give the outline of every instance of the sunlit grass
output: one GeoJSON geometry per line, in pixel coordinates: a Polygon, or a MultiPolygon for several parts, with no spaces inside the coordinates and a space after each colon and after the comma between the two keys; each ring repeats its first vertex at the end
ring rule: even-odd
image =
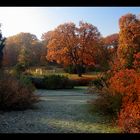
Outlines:
{"type": "Polygon", "coordinates": [[[52,126],[55,127],[59,128],[60,130],[64,130],[69,132],[82,133],[118,133],[121,131],[118,128],[110,126],[109,124],[105,124],[101,123],[103,124],[97,122],[96,124],[94,121],[94,123],[83,121],[85,120],[79,120],[81,121],[75,120],[77,121],[72,120],[68,120],[54,119],[42,119],[41,122],[43,124],[47,124],[52,126]]]}
{"type": "MultiPolygon", "coordinates": [[[[89,106],[86,102],[81,104],[80,102],[77,104],[72,104],[73,101],[71,101],[71,106],[68,110],[67,108],[68,106],[60,111],[58,111],[54,117],[46,116],[42,117],[39,122],[40,122],[41,125],[48,125],[54,128],[56,128],[58,133],[96,133],[121,133],[121,132],[116,124],[112,124],[111,120],[109,120],[109,118],[99,114],[95,112],[96,113],[92,114],[89,111],[89,106]]],[[[57,107],[58,105],[56,101],[57,107]]],[[[63,102],[62,99],[61,101],[63,102]]],[[[81,99],[80,101],[82,101],[81,99]]],[[[66,97],[65,98],[66,100],[66,97]]]]}
{"type": "Polygon", "coordinates": [[[57,67],[54,71],[53,69],[51,70],[44,70],[37,68],[39,69],[30,69],[26,71],[35,77],[42,77],[46,75],[55,75],[53,74],[58,75],[62,75],[66,76],[71,79],[73,80],[77,80],[92,79],[90,80],[97,78],[97,77],[100,73],[95,72],[83,74],[82,77],[80,77],[76,74],[70,74],[63,71],[64,70],[59,68],[58,70],[57,67]]]}

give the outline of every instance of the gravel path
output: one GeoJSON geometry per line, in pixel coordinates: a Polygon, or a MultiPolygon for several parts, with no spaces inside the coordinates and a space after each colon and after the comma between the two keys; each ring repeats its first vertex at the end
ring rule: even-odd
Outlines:
{"type": "Polygon", "coordinates": [[[85,88],[76,88],[78,89],[66,90],[37,90],[35,93],[40,95],[41,101],[35,105],[38,108],[22,111],[0,112],[0,133],[114,133],[119,131],[116,127],[113,127],[102,122],[100,117],[97,114],[93,115],[89,113],[87,100],[98,98],[96,97],[98,96],[94,95],[85,94],[85,88]]]}

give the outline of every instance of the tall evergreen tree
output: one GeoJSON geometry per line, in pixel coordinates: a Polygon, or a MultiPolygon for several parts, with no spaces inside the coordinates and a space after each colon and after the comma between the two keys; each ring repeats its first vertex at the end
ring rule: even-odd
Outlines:
{"type": "Polygon", "coordinates": [[[5,45],[5,42],[6,38],[4,37],[3,39],[2,34],[0,29],[0,69],[2,67],[3,53],[3,49],[5,45]]]}

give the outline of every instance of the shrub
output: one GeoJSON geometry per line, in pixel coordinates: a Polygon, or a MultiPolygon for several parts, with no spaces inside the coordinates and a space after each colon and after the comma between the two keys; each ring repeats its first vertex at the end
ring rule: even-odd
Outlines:
{"type": "Polygon", "coordinates": [[[140,70],[140,52],[139,52],[135,54],[134,55],[134,60],[133,65],[135,66],[133,66],[136,70],[140,70]]]}
{"type": "Polygon", "coordinates": [[[30,77],[30,79],[35,87],[39,89],[45,89],[46,87],[45,82],[44,84],[43,78],[34,77],[30,77]]]}
{"type": "Polygon", "coordinates": [[[102,78],[98,78],[96,79],[90,82],[92,83],[90,83],[93,87],[93,85],[98,89],[102,89],[103,87],[103,85],[102,78]]]}
{"type": "Polygon", "coordinates": [[[122,70],[118,72],[112,77],[111,77],[109,81],[110,85],[115,91],[119,93],[127,96],[131,96],[132,95],[133,97],[133,93],[135,93],[138,88],[135,84],[136,84],[137,81],[138,83],[139,75],[135,72],[137,71],[130,69],[132,70],[126,69],[124,70],[122,70]]]}
{"type": "Polygon", "coordinates": [[[140,75],[135,70],[131,69],[132,70],[124,69],[126,70],[122,70],[115,74],[110,80],[110,85],[113,89],[113,90],[119,94],[123,95],[123,101],[122,99],[123,104],[122,109],[119,115],[119,124],[124,132],[140,132],[139,126],[140,122],[140,85],[140,75]]]}
{"type": "Polygon", "coordinates": [[[90,101],[92,110],[93,112],[97,112],[110,117],[116,121],[117,119],[117,117],[121,109],[122,103],[122,95],[117,93],[112,87],[110,87],[108,80],[109,74],[108,76],[108,72],[107,75],[99,75],[98,78],[97,78],[91,82],[89,87],[88,89],[88,93],[92,93],[93,95],[93,93],[98,95],[97,99],[92,100],[90,101]]]}
{"type": "Polygon", "coordinates": [[[71,65],[66,67],[65,66],[64,71],[71,74],[75,74],[76,73],[76,69],[72,66],[71,65]]]}
{"type": "Polygon", "coordinates": [[[45,76],[43,80],[45,84],[47,89],[62,89],[73,88],[72,82],[68,79],[68,77],[61,75],[48,75],[50,76],[45,76]]]}
{"type": "Polygon", "coordinates": [[[43,89],[70,89],[74,87],[75,86],[85,86],[89,85],[89,83],[94,79],[92,78],[83,77],[77,78],[73,78],[69,79],[68,77],[61,75],[49,75],[47,76],[43,77],[45,78],[30,77],[30,78],[32,82],[35,86],[36,88],[43,89]]]}
{"type": "Polygon", "coordinates": [[[71,79],[75,87],[76,86],[88,86],[93,79],[94,78],[88,78],[80,77],[82,78],[72,79],[71,79]]]}
{"type": "MultiPolygon", "coordinates": [[[[107,80],[98,79],[95,81],[93,83],[96,88],[100,92],[98,92],[100,96],[93,102],[90,103],[94,104],[93,109],[104,114],[111,115],[115,116],[113,117],[118,117],[118,125],[121,127],[122,131],[122,132],[129,133],[140,133],[140,85],[140,73],[133,69],[125,69],[114,73],[113,74],[111,77],[107,78],[104,78],[107,80]]],[[[93,92],[96,92],[94,91],[90,90],[93,92]]]]}
{"type": "Polygon", "coordinates": [[[120,128],[122,128],[122,131],[126,133],[140,133],[140,102],[134,102],[136,103],[129,102],[131,103],[124,103],[123,108],[120,113],[118,120],[119,120],[118,125],[119,123],[120,128]]]}
{"type": "Polygon", "coordinates": [[[87,68],[87,71],[92,72],[94,71],[95,72],[101,72],[102,71],[101,68],[97,67],[91,67],[87,68]]]}
{"type": "Polygon", "coordinates": [[[72,81],[68,79],[68,77],[61,75],[48,75],[43,78],[31,78],[33,82],[37,88],[50,89],[70,89],[74,87],[72,86],[74,86],[72,81]]]}
{"type": "MultiPolygon", "coordinates": [[[[101,89],[97,89],[98,91],[98,96],[99,94],[98,98],[91,102],[93,106],[94,110],[95,111],[105,115],[108,115],[114,118],[114,117],[116,118],[120,111],[122,104],[122,96],[119,94],[114,94],[113,95],[114,91],[112,91],[112,89],[108,87],[104,87],[101,89]]],[[[94,91],[96,90],[92,91],[92,92],[96,92],[94,91]]]]}
{"type": "MultiPolygon", "coordinates": [[[[66,72],[72,74],[77,74],[77,71],[75,66],[70,65],[64,68],[65,73],[66,72]]],[[[78,70],[79,68],[80,73],[85,73],[86,71],[86,69],[82,66],[78,65],[78,70]]]]}
{"type": "Polygon", "coordinates": [[[100,93],[102,89],[102,88],[107,87],[108,87],[108,82],[107,82],[110,76],[110,72],[106,72],[108,73],[103,73],[97,76],[97,78],[91,81],[89,85],[89,89],[88,87],[90,93],[94,93],[95,91],[94,90],[96,90],[96,92],[99,92],[100,93]]]}
{"type": "Polygon", "coordinates": [[[19,77],[19,79],[21,83],[22,84],[28,88],[30,90],[31,90],[32,93],[35,89],[35,86],[33,85],[31,80],[28,76],[22,75],[19,77]]]}
{"type": "Polygon", "coordinates": [[[32,107],[32,105],[38,101],[38,96],[34,95],[33,91],[34,90],[25,84],[27,82],[24,82],[10,75],[4,74],[4,75],[0,77],[0,109],[3,110],[15,110],[26,109],[32,107]]]}
{"type": "Polygon", "coordinates": [[[16,64],[13,71],[13,75],[17,77],[18,79],[24,70],[25,72],[25,66],[19,63],[17,64],[16,64]]]}

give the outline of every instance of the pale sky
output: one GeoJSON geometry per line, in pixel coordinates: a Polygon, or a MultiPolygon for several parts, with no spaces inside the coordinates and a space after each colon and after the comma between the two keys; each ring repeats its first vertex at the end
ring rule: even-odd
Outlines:
{"type": "Polygon", "coordinates": [[[66,22],[73,22],[77,25],[80,20],[90,23],[97,27],[101,34],[104,36],[119,32],[119,30],[118,21],[121,16],[128,13],[136,14],[136,15],[140,14],[140,7],[0,7],[0,22],[2,25],[1,29],[3,34],[3,36],[7,37],[10,36],[15,35],[21,32],[29,32],[36,35],[40,40],[42,33],[44,33],[57,27],[57,26],[66,22]]]}

